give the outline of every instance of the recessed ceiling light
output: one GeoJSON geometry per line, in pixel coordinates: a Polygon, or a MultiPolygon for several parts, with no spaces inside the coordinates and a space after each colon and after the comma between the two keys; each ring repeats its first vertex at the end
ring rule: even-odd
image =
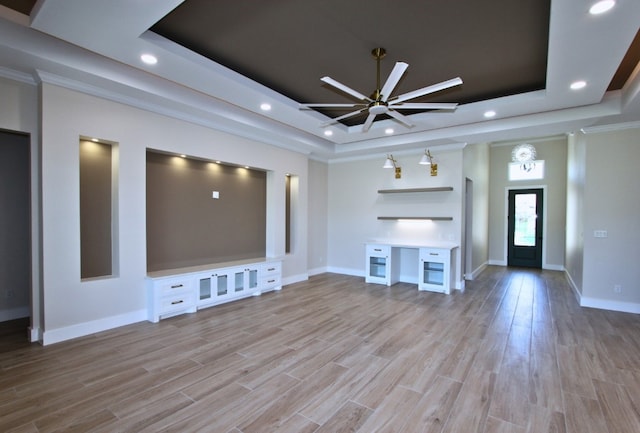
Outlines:
{"type": "Polygon", "coordinates": [[[579,80],[572,83],[571,82],[570,88],[573,90],[578,90],[583,88],[586,87],[587,82],[583,80],[579,80]]]}
{"type": "Polygon", "coordinates": [[[251,167],[247,165],[244,166],[245,169],[249,169],[251,167]]]}
{"type": "Polygon", "coordinates": [[[394,133],[394,129],[392,128],[388,128],[386,129],[385,130],[385,134],[390,135],[394,133]]]}
{"type": "Polygon", "coordinates": [[[325,130],[324,133],[325,136],[329,136],[328,137],[333,135],[333,131],[331,130],[325,130]]]}
{"type": "Polygon", "coordinates": [[[186,155],[185,154],[181,154],[180,157],[182,158],[186,158],[186,155]]]}
{"type": "Polygon", "coordinates": [[[497,113],[493,110],[489,110],[485,112],[483,114],[485,118],[491,118],[495,116],[496,114],[497,113]]]}
{"type": "Polygon", "coordinates": [[[615,0],[601,0],[596,2],[590,7],[589,12],[590,14],[594,15],[601,14],[608,11],[614,7],[615,5],[615,0]]]}
{"type": "Polygon", "coordinates": [[[140,55],[140,58],[144,63],[149,65],[153,65],[157,64],[158,60],[154,55],[147,53],[140,55]]]}
{"type": "Polygon", "coordinates": [[[100,141],[96,138],[92,138],[91,141],[94,142],[98,142],[100,141]]]}
{"type": "Polygon", "coordinates": [[[270,111],[272,107],[271,106],[270,104],[266,103],[262,103],[260,106],[261,110],[266,111],[270,111]]]}

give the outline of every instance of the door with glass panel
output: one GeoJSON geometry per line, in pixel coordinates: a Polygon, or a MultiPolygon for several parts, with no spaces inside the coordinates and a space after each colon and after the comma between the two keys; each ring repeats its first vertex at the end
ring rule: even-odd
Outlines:
{"type": "Polygon", "coordinates": [[[542,267],[543,191],[542,189],[518,189],[509,191],[508,198],[508,265],[538,268],[542,267]]]}

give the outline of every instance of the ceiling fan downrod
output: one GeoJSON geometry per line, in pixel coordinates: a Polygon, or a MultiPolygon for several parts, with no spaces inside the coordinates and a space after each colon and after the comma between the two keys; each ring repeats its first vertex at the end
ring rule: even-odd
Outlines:
{"type": "Polygon", "coordinates": [[[374,114],[382,114],[388,111],[386,102],[382,101],[381,87],[380,70],[380,60],[385,57],[387,51],[383,48],[379,47],[373,49],[371,53],[376,60],[377,65],[377,69],[376,88],[370,97],[373,101],[369,105],[369,110],[373,109],[374,114]]]}
{"type": "Polygon", "coordinates": [[[372,93],[370,97],[375,101],[379,101],[382,97],[381,93],[380,64],[380,60],[385,57],[387,51],[383,48],[379,47],[380,48],[374,48],[371,53],[376,60],[377,66],[376,90],[372,93]]]}

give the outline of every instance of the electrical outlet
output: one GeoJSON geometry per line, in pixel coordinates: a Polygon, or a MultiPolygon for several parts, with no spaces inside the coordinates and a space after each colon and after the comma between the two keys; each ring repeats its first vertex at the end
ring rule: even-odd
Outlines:
{"type": "Polygon", "coordinates": [[[622,286],[618,284],[614,285],[614,292],[617,293],[621,293],[622,291],[622,286]]]}

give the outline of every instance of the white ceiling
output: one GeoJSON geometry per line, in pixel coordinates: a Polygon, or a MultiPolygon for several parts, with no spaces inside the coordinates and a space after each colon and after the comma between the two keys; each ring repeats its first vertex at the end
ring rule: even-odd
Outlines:
{"type": "Polygon", "coordinates": [[[586,127],[627,122],[640,122],[640,74],[637,67],[622,91],[606,92],[608,85],[637,32],[640,21],[640,0],[618,0],[614,10],[600,16],[588,16],[589,0],[552,0],[546,90],[461,105],[452,113],[421,113],[410,116],[416,126],[408,130],[393,120],[377,121],[368,133],[362,133],[359,126],[335,125],[333,137],[326,137],[320,124],[329,119],[318,113],[299,110],[298,103],[153,33],[146,30],[177,6],[182,0],[39,0],[29,18],[0,5],[0,75],[27,80],[44,80],[237,134],[307,154],[313,158],[328,160],[353,156],[451,144],[512,140],[567,133],[586,127]],[[158,65],[145,66],[138,57],[146,51],[159,57],[158,65]],[[577,79],[586,80],[587,87],[579,91],[569,90],[569,84],[577,79]],[[490,108],[498,113],[493,119],[486,120],[482,114],[490,108]],[[259,109],[262,102],[269,102],[273,108],[267,114],[259,109]],[[396,134],[389,136],[384,134],[385,126],[392,126],[396,134]]]}

